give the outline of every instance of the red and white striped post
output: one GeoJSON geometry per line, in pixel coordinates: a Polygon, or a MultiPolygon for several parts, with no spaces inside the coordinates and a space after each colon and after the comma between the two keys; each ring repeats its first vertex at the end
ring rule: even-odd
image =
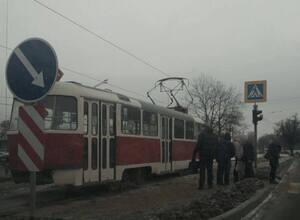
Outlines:
{"type": "Polygon", "coordinates": [[[19,132],[18,139],[18,156],[24,165],[26,171],[30,171],[30,190],[31,194],[30,199],[30,215],[32,218],[35,214],[36,202],[36,172],[37,172],[43,169],[45,151],[44,142],[44,119],[47,113],[43,107],[39,105],[27,105],[20,107],[19,111],[18,132],[19,132]]]}

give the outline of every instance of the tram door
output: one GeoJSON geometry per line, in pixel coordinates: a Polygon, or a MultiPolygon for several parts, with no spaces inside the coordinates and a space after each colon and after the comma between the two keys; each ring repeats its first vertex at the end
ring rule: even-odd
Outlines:
{"type": "Polygon", "coordinates": [[[100,173],[101,177],[101,181],[114,179],[115,177],[115,152],[116,144],[115,133],[116,131],[115,126],[116,122],[115,120],[116,116],[115,105],[110,103],[106,103],[102,102],[101,105],[101,151],[99,155],[101,162],[101,168],[100,173]]]}
{"type": "Polygon", "coordinates": [[[83,120],[84,132],[84,137],[83,160],[83,182],[85,183],[99,181],[99,158],[98,154],[100,147],[100,140],[99,136],[100,132],[99,126],[100,118],[99,102],[91,100],[84,100],[84,116],[83,120]]]}
{"type": "Polygon", "coordinates": [[[172,134],[171,130],[172,120],[169,118],[165,116],[162,116],[161,119],[161,161],[163,165],[163,171],[171,171],[171,153],[172,147],[171,134],[172,134]]]}

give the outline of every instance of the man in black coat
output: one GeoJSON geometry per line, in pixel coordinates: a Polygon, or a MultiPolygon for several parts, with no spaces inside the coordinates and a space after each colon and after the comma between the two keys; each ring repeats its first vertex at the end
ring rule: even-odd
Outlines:
{"type": "Polygon", "coordinates": [[[271,167],[269,179],[270,183],[275,184],[279,183],[276,180],[276,173],[277,169],[279,166],[279,159],[281,150],[281,146],[273,141],[269,144],[268,150],[265,156],[265,158],[269,160],[270,166],[271,167]]]}
{"type": "Polygon", "coordinates": [[[205,127],[203,131],[199,134],[197,143],[193,152],[192,163],[194,163],[196,156],[197,152],[199,154],[200,160],[200,173],[199,184],[198,189],[203,189],[205,181],[205,173],[207,170],[207,183],[210,189],[213,185],[213,162],[216,144],[217,144],[217,138],[213,133],[212,129],[208,127],[205,127]]]}
{"type": "Polygon", "coordinates": [[[235,153],[234,145],[231,141],[231,137],[229,133],[226,133],[223,140],[217,145],[216,152],[216,159],[218,164],[217,175],[217,184],[220,185],[229,185],[231,162],[231,158],[234,157],[235,153]]]}

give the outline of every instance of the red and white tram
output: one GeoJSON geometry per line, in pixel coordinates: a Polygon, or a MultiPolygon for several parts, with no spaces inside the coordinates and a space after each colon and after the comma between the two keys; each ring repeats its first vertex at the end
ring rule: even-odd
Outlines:
{"type": "MultiPolygon", "coordinates": [[[[188,168],[189,163],[196,142],[195,138],[198,128],[197,124],[191,116],[171,109],[165,108],[109,91],[94,88],[71,82],[57,82],[49,95],[40,102],[48,112],[44,120],[44,131],[43,142],[45,146],[44,153],[43,169],[37,175],[37,180],[39,184],[47,183],[81,185],[94,182],[117,181],[130,177],[148,174],[160,174],[174,172],[188,168]]],[[[19,107],[23,104],[14,99],[11,120],[11,127],[8,133],[9,162],[15,183],[28,181],[29,174],[26,170],[25,164],[18,156],[18,146],[20,139],[18,135],[18,127],[19,107]]],[[[26,152],[33,155],[35,152],[26,152]]]]}

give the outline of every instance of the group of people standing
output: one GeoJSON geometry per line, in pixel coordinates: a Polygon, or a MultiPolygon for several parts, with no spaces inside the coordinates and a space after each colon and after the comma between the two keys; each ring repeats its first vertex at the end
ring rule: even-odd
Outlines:
{"type": "MultiPolygon", "coordinates": [[[[195,164],[195,160],[198,154],[200,158],[199,162],[200,170],[200,175],[198,189],[204,189],[205,178],[207,172],[207,183],[209,188],[213,188],[213,162],[215,158],[217,162],[217,185],[229,185],[230,181],[230,172],[231,168],[232,160],[235,156],[234,175],[234,181],[238,181],[244,178],[249,178],[254,177],[254,171],[253,164],[255,160],[255,154],[253,145],[251,139],[243,140],[235,137],[233,141],[229,133],[225,133],[223,137],[219,138],[214,134],[212,129],[208,127],[205,127],[198,137],[197,143],[193,152],[192,160],[192,164],[195,164]]],[[[270,177],[270,182],[273,181],[273,176],[275,175],[278,164],[278,160],[280,151],[273,150],[277,152],[270,151],[268,156],[272,157],[272,164],[270,159],[271,170],[270,177]],[[277,157],[277,160],[273,158],[277,157]],[[273,156],[276,154],[278,156],[273,156]]]]}

